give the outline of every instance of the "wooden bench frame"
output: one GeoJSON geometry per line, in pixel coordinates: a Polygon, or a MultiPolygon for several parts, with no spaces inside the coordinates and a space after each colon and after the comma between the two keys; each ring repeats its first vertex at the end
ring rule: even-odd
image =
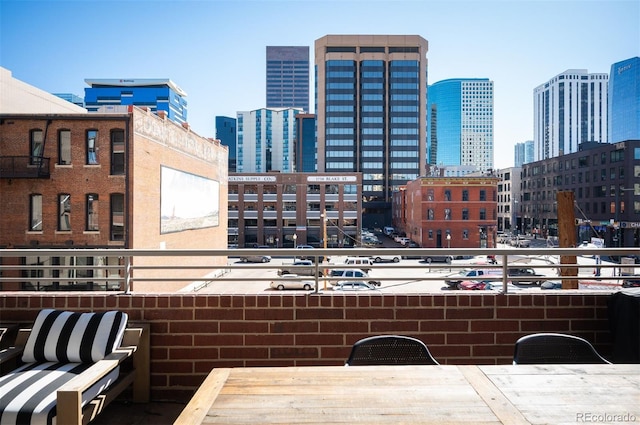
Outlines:
{"type": "MultiPolygon", "coordinates": [[[[125,330],[123,340],[120,346],[102,360],[95,363],[85,371],[68,382],[58,389],[56,405],[57,409],[56,420],[58,424],[69,424],[86,425],[98,415],[112,401],[130,385],[133,384],[133,403],[148,403],[150,396],[150,344],[149,325],[145,323],[130,323],[125,330]],[[131,356],[134,367],[129,371],[121,371],[118,379],[107,389],[82,408],[82,393],[131,356]]],[[[0,352],[0,365],[11,361],[16,366],[21,363],[20,359],[31,329],[19,329],[13,346],[0,352]]]]}

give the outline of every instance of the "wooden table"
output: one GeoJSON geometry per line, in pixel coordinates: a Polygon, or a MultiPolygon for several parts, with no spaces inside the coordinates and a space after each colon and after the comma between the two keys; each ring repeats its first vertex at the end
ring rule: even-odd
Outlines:
{"type": "Polygon", "coordinates": [[[640,423],[640,365],[551,365],[459,366],[428,366],[286,367],[213,369],[176,421],[174,425],[215,424],[358,424],[458,424],[469,423],[498,424],[640,423]]]}

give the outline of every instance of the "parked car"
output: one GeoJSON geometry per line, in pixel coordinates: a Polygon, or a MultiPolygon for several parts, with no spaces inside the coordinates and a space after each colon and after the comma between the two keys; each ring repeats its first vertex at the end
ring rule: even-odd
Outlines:
{"type": "Polygon", "coordinates": [[[398,255],[393,255],[377,254],[379,255],[372,256],[370,259],[376,263],[387,262],[392,262],[396,263],[400,261],[400,256],[398,255]]]}
{"type": "MultiPolygon", "coordinates": [[[[314,262],[310,260],[295,260],[292,264],[284,265],[277,271],[278,275],[291,275],[312,276],[316,276],[316,267],[314,262]]],[[[317,273],[319,277],[323,277],[323,270],[318,268],[317,273]]]]}
{"type": "MultiPolygon", "coordinates": [[[[331,277],[340,277],[348,279],[352,278],[353,279],[358,279],[366,280],[368,284],[374,285],[381,286],[381,281],[372,280],[366,272],[360,269],[346,269],[342,270],[338,269],[333,269],[330,273],[331,277]]],[[[332,281],[332,285],[336,285],[335,281],[332,281]]]]}
{"type": "MultiPolygon", "coordinates": [[[[266,263],[271,261],[271,256],[257,253],[253,255],[243,256],[241,256],[240,259],[241,262],[266,263]]],[[[257,246],[254,248],[259,249],[268,249],[271,247],[267,246],[257,246]]]]}
{"type": "Polygon", "coordinates": [[[309,280],[301,280],[296,278],[299,276],[292,274],[284,274],[278,280],[270,281],[270,287],[274,289],[280,290],[291,289],[297,289],[310,290],[315,287],[315,281],[309,280]]]}
{"type": "MultiPolygon", "coordinates": [[[[414,254],[409,252],[406,254],[404,254],[400,257],[403,259],[422,259],[422,256],[418,254],[414,254]]],[[[420,248],[420,245],[412,241],[405,245],[405,248],[420,248]]]]}
{"type": "Polygon", "coordinates": [[[545,280],[545,276],[540,274],[536,273],[534,269],[530,268],[508,268],[507,273],[509,277],[513,277],[518,278],[513,280],[513,284],[532,284],[539,285],[545,280]]]}
{"type": "Polygon", "coordinates": [[[362,280],[346,280],[344,281],[339,281],[333,288],[334,291],[364,291],[377,290],[374,285],[371,284],[362,280]]]}
{"type": "Polygon", "coordinates": [[[457,283],[457,289],[462,290],[489,290],[493,289],[491,281],[471,280],[468,280],[457,283]]]}
{"type": "MultiPolygon", "coordinates": [[[[316,256],[312,255],[298,255],[294,258],[301,260],[310,260],[315,262],[316,258],[316,256]]],[[[309,245],[297,245],[296,249],[305,250],[311,250],[315,249],[313,246],[309,245]]],[[[324,256],[321,255],[317,257],[321,263],[325,260],[324,256]]],[[[330,261],[330,258],[326,258],[327,261],[330,261]]]]}
{"type": "Polygon", "coordinates": [[[467,280],[479,280],[478,277],[482,276],[486,276],[497,277],[502,276],[502,269],[464,269],[458,273],[449,276],[445,278],[445,283],[449,286],[454,288],[457,287],[457,284],[467,280]]]}
{"type": "Polygon", "coordinates": [[[361,270],[362,270],[366,273],[368,273],[371,269],[372,262],[371,258],[365,257],[347,257],[345,261],[346,266],[347,265],[352,265],[359,266],[361,270]]]}
{"type": "Polygon", "coordinates": [[[640,279],[625,279],[624,281],[623,279],[622,287],[627,288],[632,288],[640,287],[640,279]]]}
{"type": "Polygon", "coordinates": [[[423,259],[426,263],[430,264],[434,262],[444,262],[448,264],[451,264],[453,257],[449,255],[430,255],[428,256],[424,256],[423,259]]]}

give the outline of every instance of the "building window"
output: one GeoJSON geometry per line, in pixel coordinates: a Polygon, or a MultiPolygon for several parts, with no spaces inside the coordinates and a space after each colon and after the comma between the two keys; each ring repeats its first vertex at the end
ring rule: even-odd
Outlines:
{"type": "Polygon", "coordinates": [[[482,220],[486,220],[486,210],[485,208],[481,208],[479,211],[479,219],[482,220]]]}
{"type": "Polygon", "coordinates": [[[444,220],[451,220],[451,209],[447,208],[445,208],[444,211],[444,220]]]}
{"type": "Polygon", "coordinates": [[[29,231],[43,231],[42,218],[42,194],[31,194],[30,197],[30,204],[29,227],[29,231]]]}
{"type": "Polygon", "coordinates": [[[432,189],[428,189],[427,192],[427,201],[433,201],[434,199],[434,190],[432,189]]]}
{"type": "Polygon", "coordinates": [[[39,165],[41,160],[43,156],[44,143],[43,138],[43,134],[42,130],[30,130],[30,158],[29,165],[39,165]]]}
{"type": "Polygon", "coordinates": [[[86,135],[86,164],[91,165],[98,164],[98,159],[97,152],[98,148],[97,146],[98,130],[87,130],[86,135]]]}
{"type": "Polygon", "coordinates": [[[58,133],[58,165],[67,165],[71,164],[71,130],[60,130],[58,133]]]}
{"type": "Polygon", "coordinates": [[[449,190],[445,190],[444,195],[445,201],[451,201],[451,191],[449,190]]]}
{"type": "Polygon", "coordinates": [[[434,210],[432,209],[428,209],[427,212],[427,220],[434,220],[434,210]]]}
{"type": "Polygon", "coordinates": [[[479,193],[479,200],[482,201],[486,201],[486,191],[484,190],[480,190],[479,193]]]}
{"type": "Polygon", "coordinates": [[[115,241],[124,241],[124,194],[117,193],[115,194],[111,194],[110,199],[110,240],[115,241]]]}
{"type": "Polygon", "coordinates": [[[58,194],[58,231],[71,231],[70,221],[71,203],[69,194],[58,194]]]}
{"type": "Polygon", "coordinates": [[[463,209],[462,210],[462,220],[469,220],[469,210],[465,208],[463,209]]]}
{"type": "Polygon", "coordinates": [[[125,155],[124,130],[117,129],[111,131],[111,167],[110,174],[115,175],[121,175],[125,173],[125,160],[124,162],[125,155]]]}
{"type": "Polygon", "coordinates": [[[285,184],[284,187],[284,194],[296,194],[296,185],[294,184],[285,184]]]}
{"type": "Polygon", "coordinates": [[[468,240],[469,238],[469,231],[466,229],[465,228],[462,232],[462,237],[464,240],[468,240]]]}
{"type": "Polygon", "coordinates": [[[462,193],[462,201],[469,201],[469,191],[467,190],[463,190],[462,193]]]}
{"type": "Polygon", "coordinates": [[[98,203],[98,194],[86,194],[86,231],[99,231],[98,222],[98,210],[99,212],[98,203]]]}
{"type": "Polygon", "coordinates": [[[429,240],[433,240],[433,230],[428,230],[428,238],[429,240]]]}
{"type": "Polygon", "coordinates": [[[310,194],[319,194],[320,192],[320,185],[315,184],[311,184],[307,186],[307,193],[310,194]]]}

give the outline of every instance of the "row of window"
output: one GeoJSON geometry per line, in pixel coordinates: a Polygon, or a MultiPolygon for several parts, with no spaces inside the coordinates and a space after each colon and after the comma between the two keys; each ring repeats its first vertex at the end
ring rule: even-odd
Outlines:
{"type": "MultiPolygon", "coordinates": [[[[259,186],[255,184],[243,184],[243,194],[277,194],[277,189],[276,185],[261,185],[259,186]]],[[[339,189],[342,185],[345,194],[357,194],[357,186],[350,184],[336,185],[338,184],[328,184],[324,185],[325,194],[339,194],[339,189]]],[[[321,185],[315,184],[308,184],[306,187],[306,193],[311,194],[321,194],[321,185]]],[[[296,184],[284,184],[282,192],[284,194],[296,194],[297,188],[296,184]]],[[[228,193],[231,194],[239,194],[239,185],[230,185],[228,193]]],[[[249,202],[246,199],[245,202],[249,202]]]]}
{"type": "MultiPolygon", "coordinates": [[[[452,210],[448,208],[443,209],[443,216],[441,219],[446,220],[444,221],[454,220],[452,210]]],[[[426,219],[431,221],[436,220],[435,209],[427,209],[426,215],[426,219]]],[[[487,220],[487,213],[486,208],[480,208],[478,211],[478,220],[487,220]]],[[[468,209],[464,208],[461,211],[460,219],[466,221],[470,220],[470,214],[468,209]]],[[[494,209],[493,217],[490,218],[496,220],[496,211],[494,209]]]]}
{"type": "MultiPolygon", "coordinates": [[[[124,130],[120,129],[112,129],[110,132],[110,174],[116,175],[125,173],[125,166],[124,155],[125,151],[124,134],[124,130]]],[[[62,165],[68,165],[72,164],[72,151],[71,130],[67,129],[60,129],[57,134],[57,164],[62,165]]],[[[87,165],[95,165],[99,164],[99,134],[98,130],[89,129],[85,131],[85,152],[84,163],[87,165]]],[[[38,165],[40,160],[44,155],[45,142],[43,129],[32,129],[30,132],[30,144],[29,148],[31,165],[38,165]]]]}
{"type": "MultiPolygon", "coordinates": [[[[478,191],[478,201],[487,201],[487,190],[482,189],[478,191]]],[[[425,201],[434,201],[434,190],[429,188],[426,192],[425,201]]],[[[461,190],[461,197],[460,201],[467,202],[470,200],[469,194],[469,190],[461,190]]],[[[448,202],[452,201],[452,192],[449,190],[444,190],[444,201],[448,202]]],[[[497,195],[495,191],[493,193],[493,201],[496,201],[497,195]]]]}
{"type": "MultiPolygon", "coordinates": [[[[124,240],[124,194],[118,193],[110,194],[109,206],[110,214],[110,240],[119,241],[124,240]]],[[[72,231],[72,210],[71,195],[67,193],[62,193],[57,195],[57,231],[72,231]]],[[[85,224],[84,227],[85,231],[100,231],[99,222],[99,195],[94,193],[85,194],[84,217],[85,224]]],[[[31,194],[29,206],[29,221],[28,225],[29,231],[40,232],[44,230],[43,221],[43,194],[31,194]]]]}

